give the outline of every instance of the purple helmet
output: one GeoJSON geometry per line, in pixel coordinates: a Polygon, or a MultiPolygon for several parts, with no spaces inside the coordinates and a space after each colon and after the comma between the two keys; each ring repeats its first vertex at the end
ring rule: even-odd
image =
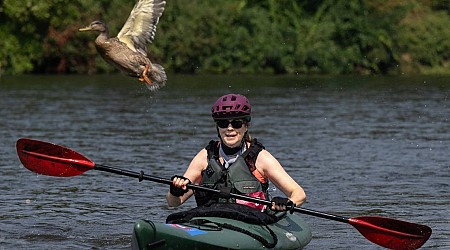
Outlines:
{"type": "Polygon", "coordinates": [[[248,100],[245,96],[237,94],[228,94],[221,97],[216,101],[211,110],[213,119],[218,119],[241,118],[245,118],[250,121],[251,110],[251,106],[248,100]]]}

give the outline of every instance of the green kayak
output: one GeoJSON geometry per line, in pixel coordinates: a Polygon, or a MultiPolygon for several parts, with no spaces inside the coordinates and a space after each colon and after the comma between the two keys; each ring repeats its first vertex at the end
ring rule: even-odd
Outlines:
{"type": "Polygon", "coordinates": [[[280,213],[273,216],[277,219],[271,223],[254,223],[249,223],[247,219],[243,219],[241,215],[232,215],[232,216],[221,214],[219,218],[217,211],[212,213],[203,211],[192,214],[186,212],[177,214],[178,220],[172,221],[168,217],[168,222],[164,223],[153,222],[148,220],[138,220],[134,227],[132,243],[132,249],[198,249],[202,250],[213,249],[260,249],[264,248],[275,249],[301,249],[309,243],[311,239],[311,232],[308,226],[298,214],[280,213]]]}

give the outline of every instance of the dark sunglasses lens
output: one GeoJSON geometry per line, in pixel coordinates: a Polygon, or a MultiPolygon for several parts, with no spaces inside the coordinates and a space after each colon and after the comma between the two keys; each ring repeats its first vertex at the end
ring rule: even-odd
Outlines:
{"type": "Polygon", "coordinates": [[[220,120],[216,121],[217,126],[221,128],[227,128],[231,122],[232,127],[238,129],[242,127],[243,125],[243,121],[241,120],[233,120],[230,122],[227,120],[220,120]]]}
{"type": "Polygon", "coordinates": [[[221,128],[227,128],[229,123],[229,121],[227,120],[220,120],[216,121],[217,126],[221,128]]]}
{"type": "Polygon", "coordinates": [[[238,129],[242,127],[243,123],[243,121],[241,120],[235,120],[231,121],[231,123],[232,127],[238,129]]]}

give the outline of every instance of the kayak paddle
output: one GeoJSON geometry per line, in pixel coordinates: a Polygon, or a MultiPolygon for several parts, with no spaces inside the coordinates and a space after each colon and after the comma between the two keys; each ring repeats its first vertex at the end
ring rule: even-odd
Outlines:
{"type": "MultiPolygon", "coordinates": [[[[173,183],[171,180],[153,176],[145,175],[142,171],[139,173],[97,164],[75,151],[71,149],[51,143],[24,138],[22,138],[17,141],[16,149],[20,160],[25,167],[30,170],[39,174],[62,177],[69,177],[79,175],[89,170],[96,170],[137,178],[141,181],[146,180],[169,185],[173,183]]],[[[340,222],[347,223],[356,228],[365,238],[374,243],[390,249],[416,249],[422,246],[429,238],[432,232],[431,228],[427,226],[378,216],[365,216],[348,218],[316,211],[300,207],[295,207],[293,211],[340,222]]],[[[233,193],[227,193],[214,189],[188,183],[187,187],[193,190],[210,192],[228,197],[271,206],[271,202],[269,201],[233,193]]]]}

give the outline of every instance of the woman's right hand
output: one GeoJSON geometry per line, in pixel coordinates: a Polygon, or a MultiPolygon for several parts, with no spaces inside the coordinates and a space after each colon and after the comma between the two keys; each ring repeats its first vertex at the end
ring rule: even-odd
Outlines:
{"type": "Polygon", "coordinates": [[[187,178],[183,176],[175,175],[171,177],[172,183],[170,186],[170,194],[176,197],[179,197],[185,194],[188,190],[186,185],[189,184],[191,184],[191,181],[187,178]]]}

